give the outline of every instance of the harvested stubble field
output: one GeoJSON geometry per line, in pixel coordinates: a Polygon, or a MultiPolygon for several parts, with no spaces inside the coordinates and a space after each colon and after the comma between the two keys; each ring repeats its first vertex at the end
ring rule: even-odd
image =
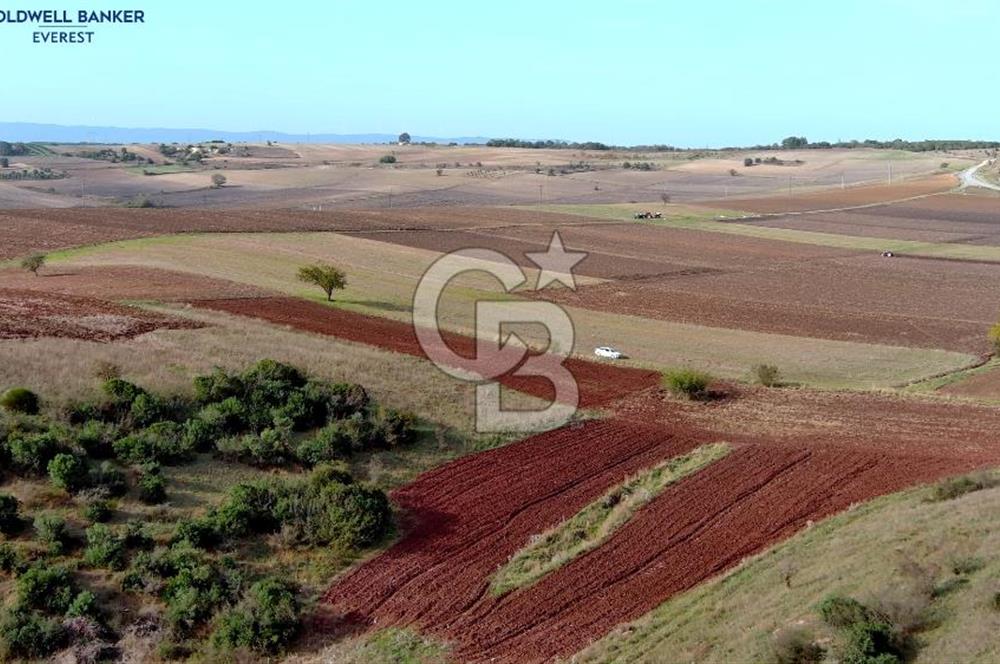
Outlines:
{"type": "Polygon", "coordinates": [[[15,289],[0,287],[0,339],[25,339],[52,337],[98,341],[111,341],[131,338],[158,329],[181,329],[198,327],[197,323],[158,314],[97,299],[15,289]]]}

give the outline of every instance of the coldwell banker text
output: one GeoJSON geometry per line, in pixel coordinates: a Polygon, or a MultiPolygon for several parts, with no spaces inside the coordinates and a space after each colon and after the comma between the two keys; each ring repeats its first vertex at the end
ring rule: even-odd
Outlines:
{"type": "Polygon", "coordinates": [[[88,29],[95,25],[122,24],[138,24],[145,23],[145,12],[141,10],[80,10],[76,11],[62,10],[0,10],[0,26],[6,25],[34,24],[37,29],[33,32],[32,39],[34,43],[47,44],[88,44],[93,42],[95,31],[88,29]]]}

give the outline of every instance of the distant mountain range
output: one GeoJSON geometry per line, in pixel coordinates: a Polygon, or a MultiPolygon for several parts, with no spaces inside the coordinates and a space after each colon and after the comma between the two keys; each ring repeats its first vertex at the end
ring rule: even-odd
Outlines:
{"type": "MultiPolygon", "coordinates": [[[[367,134],[293,134],[271,131],[236,132],[206,129],[152,128],[129,128],[98,126],[75,126],[14,122],[0,122],[0,141],[14,142],[101,143],[121,144],[130,143],[190,143],[214,140],[221,140],[229,142],[264,142],[268,140],[279,143],[332,143],[347,144],[396,142],[398,134],[373,133],[367,134]]],[[[484,143],[489,139],[485,137],[431,137],[411,135],[412,142],[460,143],[484,143]]]]}

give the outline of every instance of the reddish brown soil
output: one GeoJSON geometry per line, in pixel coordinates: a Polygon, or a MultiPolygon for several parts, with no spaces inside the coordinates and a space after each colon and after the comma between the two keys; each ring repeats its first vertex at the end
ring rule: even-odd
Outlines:
{"type": "Polygon", "coordinates": [[[160,269],[134,266],[75,266],[69,267],[58,265],[43,267],[38,277],[19,269],[0,270],[0,281],[5,287],[70,295],[92,297],[109,300],[189,302],[193,300],[211,298],[251,297],[265,294],[262,290],[243,284],[186,273],[160,269]]]}
{"type": "Polygon", "coordinates": [[[966,378],[960,381],[942,387],[939,391],[948,394],[967,397],[1000,401],[1000,368],[993,368],[966,378]]]}
{"type": "Polygon", "coordinates": [[[161,328],[178,329],[200,327],[197,323],[172,318],[92,298],[77,297],[35,291],[1,288],[0,293],[0,339],[18,339],[48,337],[56,337],[97,341],[110,341],[134,337],[161,328]]]}
{"type": "Polygon", "coordinates": [[[908,180],[890,185],[884,184],[857,186],[844,189],[827,189],[788,196],[774,196],[742,199],[732,198],[707,201],[703,204],[710,207],[761,213],[770,213],[813,210],[826,210],[896,201],[913,197],[946,192],[957,186],[957,180],[954,176],[945,174],[908,180]]]}
{"type": "Polygon", "coordinates": [[[967,244],[1000,244],[1000,199],[958,194],[946,194],[922,199],[846,212],[822,213],[771,218],[741,222],[764,226],[849,235],[936,242],[953,242],[967,244]]]}
{"type": "Polygon", "coordinates": [[[257,232],[362,230],[367,231],[393,231],[432,228],[450,229],[525,223],[539,223],[554,227],[560,223],[591,223],[578,217],[507,208],[447,208],[371,211],[338,210],[321,212],[301,210],[265,210],[215,211],[188,209],[70,208],[62,209],[11,210],[0,212],[0,260],[29,254],[110,241],[189,232],[257,232]]]}
{"type": "MultiPolygon", "coordinates": [[[[303,330],[376,346],[404,354],[425,357],[412,326],[401,322],[332,308],[321,304],[288,297],[269,297],[263,298],[206,300],[195,303],[200,307],[253,317],[303,330]]],[[[578,381],[581,407],[587,407],[599,405],[623,396],[659,384],[659,376],[656,372],[603,365],[571,358],[564,363],[578,381]]],[[[555,395],[550,381],[532,376],[516,376],[516,369],[499,378],[499,382],[510,388],[549,400],[555,395]]],[[[446,332],[443,337],[447,345],[457,353],[466,357],[475,356],[475,343],[472,338],[446,332]]]]}
{"type": "Polygon", "coordinates": [[[849,451],[826,446],[741,442],[728,457],[668,488],[598,548],[574,560],[534,584],[497,600],[488,590],[489,576],[535,534],[550,528],[635,471],[720,437],[674,419],[670,426],[640,427],[620,418],[547,433],[495,451],[469,457],[432,472],[392,495],[409,516],[408,535],[389,551],[354,570],[331,588],[325,599],[345,623],[372,626],[409,625],[453,643],[457,660],[481,662],[537,662],[571,654],[620,623],[640,617],[669,597],[690,588],[817,520],[877,495],[978,466],[983,458],[936,446],[902,455],[873,446],[849,451]]]}

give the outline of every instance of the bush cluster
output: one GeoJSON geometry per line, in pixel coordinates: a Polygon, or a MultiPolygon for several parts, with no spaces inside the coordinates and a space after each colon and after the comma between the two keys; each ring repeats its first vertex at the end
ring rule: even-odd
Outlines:
{"type": "Polygon", "coordinates": [[[664,383],[672,393],[692,399],[702,399],[708,396],[708,389],[712,379],[708,374],[690,369],[682,369],[667,372],[663,375],[664,383]]]}
{"type": "Polygon", "coordinates": [[[16,387],[6,390],[0,397],[0,407],[12,413],[17,413],[31,415],[37,414],[39,410],[39,400],[36,394],[25,388],[16,387]]]}
{"type": "Polygon", "coordinates": [[[902,662],[906,649],[906,635],[892,625],[888,617],[882,613],[864,605],[852,598],[834,595],[825,599],[818,608],[821,617],[826,623],[840,632],[842,642],[840,656],[840,660],[846,664],[896,664],[902,662]]]}
{"type": "Polygon", "coordinates": [[[255,583],[240,603],[222,615],[212,637],[213,644],[224,650],[247,649],[257,652],[271,654],[280,652],[296,637],[301,625],[301,610],[296,597],[296,589],[286,581],[271,577],[263,579],[255,583]]]}
{"type": "Polygon", "coordinates": [[[45,658],[64,645],[70,635],[63,626],[62,619],[84,615],[91,616],[95,613],[93,595],[87,591],[80,592],[71,574],[66,568],[42,564],[37,564],[22,568],[16,581],[14,601],[0,619],[0,659],[4,660],[16,658],[37,659],[45,658]]]}

